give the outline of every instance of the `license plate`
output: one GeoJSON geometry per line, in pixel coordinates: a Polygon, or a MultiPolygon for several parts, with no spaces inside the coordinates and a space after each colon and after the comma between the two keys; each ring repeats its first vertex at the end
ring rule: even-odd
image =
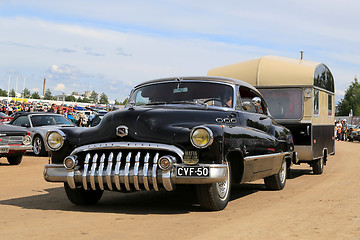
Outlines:
{"type": "Polygon", "coordinates": [[[8,153],[9,152],[9,148],[0,148],[0,153],[8,153]]]}
{"type": "Polygon", "coordinates": [[[182,167],[177,167],[176,170],[176,176],[179,177],[209,177],[209,167],[190,166],[186,166],[182,167]]]}

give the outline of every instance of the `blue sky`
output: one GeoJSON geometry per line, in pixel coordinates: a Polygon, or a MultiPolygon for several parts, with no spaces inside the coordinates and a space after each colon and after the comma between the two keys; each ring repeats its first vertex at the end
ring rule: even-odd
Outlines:
{"type": "Polygon", "coordinates": [[[304,50],[304,59],[325,63],[333,73],[336,83],[336,100],[342,99],[343,94],[360,70],[360,39],[359,16],[360,2],[347,0],[341,1],[329,0],[325,2],[312,0],[294,1],[266,0],[252,1],[202,1],[173,0],[169,1],[84,1],[54,1],[36,0],[30,1],[0,0],[0,88],[7,90],[10,76],[10,89],[16,88],[16,79],[18,79],[18,91],[24,86],[32,91],[42,92],[43,79],[47,78],[47,86],[54,94],[90,91],[105,92],[113,100],[121,101],[125,99],[133,86],[144,81],[156,78],[182,76],[205,75],[210,68],[252,59],[267,55],[275,55],[299,59],[299,51],[304,50]]]}

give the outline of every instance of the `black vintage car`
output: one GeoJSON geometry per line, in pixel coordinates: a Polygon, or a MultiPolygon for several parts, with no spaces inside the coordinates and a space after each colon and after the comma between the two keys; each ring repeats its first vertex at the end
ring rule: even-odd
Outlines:
{"type": "Polygon", "coordinates": [[[294,157],[292,136],[289,130],[275,123],[260,93],[253,86],[238,80],[214,77],[186,77],[153,80],[136,86],[131,93],[127,106],[123,109],[106,114],[99,125],[90,129],[76,128],[65,128],[48,132],[46,143],[52,149],[51,164],[45,165],[44,176],[45,180],[51,182],[63,182],[69,200],[75,204],[86,204],[98,202],[104,190],[124,191],[143,190],[153,190],[157,191],[161,188],[171,191],[179,184],[195,184],[200,206],[209,210],[220,210],[226,207],[229,200],[231,183],[240,183],[263,179],[267,188],[278,191],[285,186],[287,171],[294,157]]]}
{"type": "Polygon", "coordinates": [[[30,136],[30,132],[24,130],[18,127],[5,124],[0,124],[0,157],[6,157],[10,165],[17,165],[21,163],[23,155],[27,152],[25,151],[32,149],[32,145],[31,144],[32,140],[30,136]]]}

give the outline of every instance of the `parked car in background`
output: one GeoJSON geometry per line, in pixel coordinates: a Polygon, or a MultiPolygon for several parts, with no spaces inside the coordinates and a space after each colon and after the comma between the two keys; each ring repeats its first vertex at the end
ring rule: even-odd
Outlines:
{"type": "Polygon", "coordinates": [[[29,131],[31,135],[32,139],[33,150],[35,155],[40,156],[45,155],[47,151],[49,151],[48,147],[44,144],[47,132],[56,129],[66,127],[70,128],[76,126],[72,122],[67,119],[62,115],[52,113],[34,112],[22,112],[15,117],[9,124],[10,125],[19,126],[24,128],[22,129],[29,131]]]}
{"type": "Polygon", "coordinates": [[[68,199],[75,204],[92,204],[99,201],[104,190],[123,191],[127,192],[137,190],[157,191],[161,188],[171,192],[177,185],[186,184],[195,185],[199,202],[202,208],[210,210],[220,210],[225,208],[229,200],[231,184],[248,182],[263,179],[267,188],[273,190],[280,190],[284,188],[288,169],[295,158],[292,136],[289,130],[275,122],[269,114],[267,105],[258,90],[246,83],[238,80],[216,77],[189,77],[160,79],[143,83],[133,89],[127,105],[124,109],[107,113],[96,128],[61,128],[47,132],[46,144],[52,150],[51,163],[45,166],[44,173],[45,180],[51,182],[63,182],[68,199]]]}
{"type": "Polygon", "coordinates": [[[5,123],[9,122],[14,118],[12,117],[11,117],[2,112],[0,112],[0,121],[1,123],[5,123]]]}
{"type": "Polygon", "coordinates": [[[360,125],[356,125],[358,126],[353,126],[350,128],[349,126],[348,135],[348,139],[349,141],[353,141],[355,140],[360,141],[360,125]]]}
{"type": "Polygon", "coordinates": [[[25,151],[32,149],[31,142],[32,144],[32,140],[30,136],[30,132],[26,131],[21,128],[13,126],[6,124],[0,124],[0,157],[6,157],[10,165],[17,165],[21,163],[23,155],[27,152],[25,151]]]}

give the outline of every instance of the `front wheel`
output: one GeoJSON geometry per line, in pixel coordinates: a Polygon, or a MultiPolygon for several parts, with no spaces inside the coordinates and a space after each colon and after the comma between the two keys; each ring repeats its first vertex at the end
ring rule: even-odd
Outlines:
{"type": "Polygon", "coordinates": [[[10,165],[17,165],[21,163],[22,159],[22,155],[18,156],[15,156],[7,157],[7,159],[10,165]]]}
{"type": "Polygon", "coordinates": [[[226,180],[222,182],[209,184],[200,184],[196,186],[197,197],[200,205],[203,209],[215,211],[223,210],[227,205],[229,201],[231,186],[231,170],[230,165],[231,164],[227,163],[226,174],[226,180]]]}
{"type": "Polygon", "coordinates": [[[85,190],[84,188],[80,187],[73,189],[65,182],[64,187],[66,194],[68,198],[73,204],[78,205],[87,205],[96,204],[101,198],[103,194],[103,190],[85,190]]]}
{"type": "Polygon", "coordinates": [[[271,190],[281,190],[285,187],[287,175],[287,165],[285,160],[283,160],[283,162],[279,171],[277,174],[264,178],[264,182],[266,187],[271,190]]]}
{"type": "Polygon", "coordinates": [[[36,156],[41,156],[45,155],[45,148],[44,143],[41,137],[40,136],[36,136],[33,141],[33,151],[36,156]]]}

